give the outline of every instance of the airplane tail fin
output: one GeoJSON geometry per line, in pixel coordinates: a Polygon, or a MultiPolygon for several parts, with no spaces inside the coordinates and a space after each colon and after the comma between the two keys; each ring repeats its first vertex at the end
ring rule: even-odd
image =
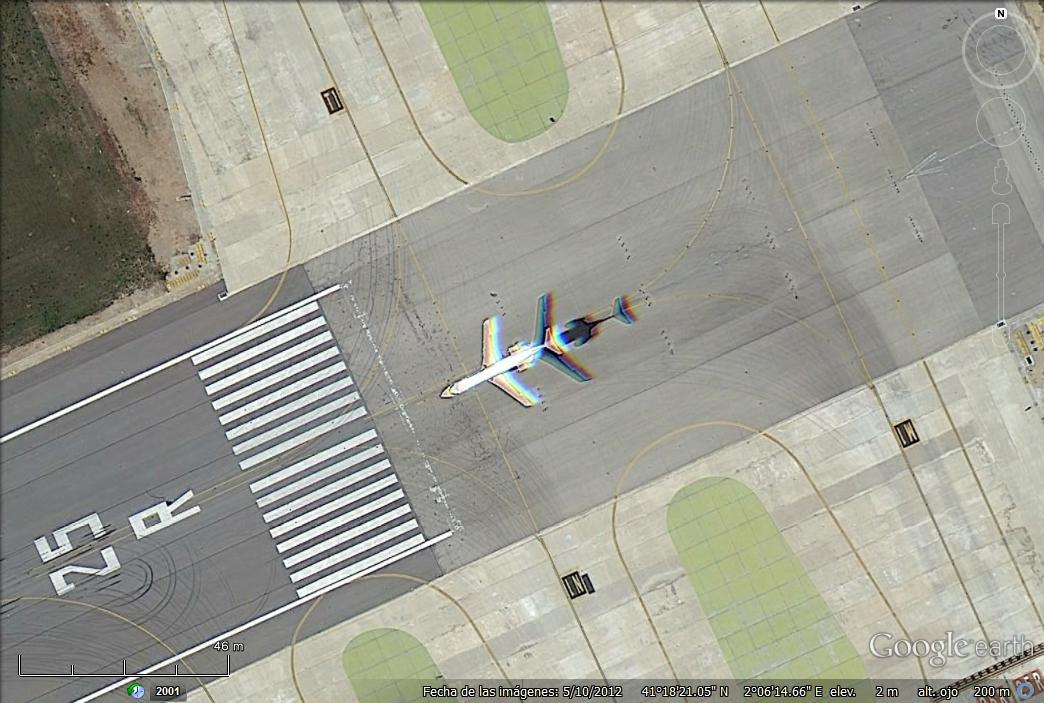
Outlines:
{"type": "Polygon", "coordinates": [[[564,345],[555,333],[554,328],[552,327],[548,327],[545,332],[544,347],[556,355],[560,355],[564,354],[566,350],[564,345]]]}
{"type": "Polygon", "coordinates": [[[616,320],[629,325],[633,323],[637,317],[629,295],[615,298],[613,305],[613,316],[616,320]]]}
{"type": "Polygon", "coordinates": [[[545,334],[553,325],[553,309],[554,303],[552,293],[548,292],[541,296],[537,304],[535,327],[533,339],[534,344],[538,344],[544,340],[545,334]]]}

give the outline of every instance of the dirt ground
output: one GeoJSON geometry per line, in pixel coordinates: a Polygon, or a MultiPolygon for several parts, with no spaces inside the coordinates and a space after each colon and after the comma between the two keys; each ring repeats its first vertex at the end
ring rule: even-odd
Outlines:
{"type": "Polygon", "coordinates": [[[64,70],[67,79],[75,79],[109,132],[134,181],[141,185],[150,211],[148,241],[159,265],[165,269],[171,256],[186,249],[200,237],[199,225],[190,201],[177,202],[177,197],[189,191],[163,94],[147,49],[131,16],[129,2],[34,2],[34,11],[53,54],[64,70]]]}
{"type": "Polygon", "coordinates": [[[0,344],[5,349],[51,332],[109,305],[120,296],[158,280],[161,275],[147,242],[148,205],[138,193],[143,189],[125,173],[114,143],[74,83],[70,87],[55,62],[30,7],[24,0],[9,0],[0,5],[4,64],[0,86],[0,184],[0,230],[3,236],[0,263],[0,344]]]}
{"type": "Polygon", "coordinates": [[[1044,0],[1025,0],[1021,4],[1024,15],[1034,28],[1038,43],[1044,52],[1044,0]]]}
{"type": "MultiPolygon", "coordinates": [[[[165,271],[173,254],[185,251],[200,238],[199,225],[191,201],[177,199],[189,191],[161,86],[147,49],[132,18],[130,4],[97,2],[63,2],[31,2],[31,9],[64,84],[82,106],[108,160],[119,172],[128,212],[147,235],[147,242],[159,270],[165,271]]],[[[191,288],[168,292],[160,282],[125,293],[104,309],[14,349],[5,349],[0,361],[0,372],[7,377],[189,293],[191,288]]]]}

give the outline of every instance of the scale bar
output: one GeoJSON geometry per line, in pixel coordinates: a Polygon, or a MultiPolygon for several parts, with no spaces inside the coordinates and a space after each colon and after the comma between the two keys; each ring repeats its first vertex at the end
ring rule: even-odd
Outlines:
{"type": "MultiPolygon", "coordinates": [[[[103,673],[75,674],[74,664],[70,664],[70,673],[25,673],[22,669],[22,654],[17,654],[17,677],[28,678],[106,678],[110,679],[121,674],[103,673]]],[[[153,673],[148,669],[138,673],[128,673],[126,660],[124,658],[122,665],[124,677],[129,677],[133,679],[150,677],[155,678],[165,678],[187,676],[179,673],[178,663],[174,662],[174,674],[153,673]]],[[[231,676],[231,656],[226,654],[226,671],[222,673],[193,673],[192,678],[227,678],[231,676]]]]}

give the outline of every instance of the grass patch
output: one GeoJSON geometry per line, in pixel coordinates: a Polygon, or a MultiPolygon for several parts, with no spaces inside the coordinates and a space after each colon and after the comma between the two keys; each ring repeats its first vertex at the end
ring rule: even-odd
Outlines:
{"type": "Polygon", "coordinates": [[[466,105],[477,122],[493,136],[506,142],[521,142],[536,136],[551,128],[563,115],[568,98],[569,84],[547,8],[541,0],[472,0],[468,2],[448,2],[429,0],[420,4],[466,105]]]}
{"type": "Polygon", "coordinates": [[[738,679],[763,678],[794,679],[823,678],[866,679],[863,662],[806,572],[756,495],[736,479],[711,477],[699,480],[677,491],[668,508],[667,521],[670,536],[733,675],[738,679]]]}
{"type": "Polygon", "coordinates": [[[26,1],[0,2],[0,26],[3,69],[0,84],[0,184],[0,327],[0,347],[6,350],[53,331],[106,307],[121,295],[160,280],[161,273],[148,246],[145,225],[133,217],[131,200],[104,140],[91,125],[80,93],[65,84],[26,1]]]}
{"type": "Polygon", "coordinates": [[[378,628],[365,631],[351,640],[342,652],[342,664],[360,703],[406,703],[414,701],[431,701],[449,703],[456,698],[423,696],[423,686],[439,686],[442,681],[442,675],[423,645],[410,634],[394,628],[378,628]]]}

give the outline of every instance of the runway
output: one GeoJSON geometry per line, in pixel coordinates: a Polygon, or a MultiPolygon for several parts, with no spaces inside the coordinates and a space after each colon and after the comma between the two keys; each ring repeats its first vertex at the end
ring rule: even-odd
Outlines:
{"type": "MultiPolygon", "coordinates": [[[[203,680],[248,656],[258,657],[282,647],[281,632],[267,642],[252,636],[249,649],[237,650],[233,636],[246,623],[265,622],[323,595],[337,584],[392,565],[429,580],[440,573],[423,551],[440,538],[422,531],[319,307],[331,290],[317,292],[153,369],[123,381],[111,395],[89,396],[81,407],[23,435],[4,434],[4,593],[20,594],[4,606],[5,654],[24,676],[15,680],[21,693],[69,701],[99,688],[105,672],[155,671],[159,675],[199,671],[203,680]],[[189,649],[202,650],[191,666],[180,660],[156,670],[155,664],[189,649]],[[54,527],[44,531],[35,517],[46,506],[54,527]],[[198,648],[226,631],[220,640],[232,649],[198,648]],[[77,671],[93,677],[48,678],[43,675],[77,671]]],[[[366,585],[347,600],[329,599],[337,610],[367,607],[366,585]]]]}
{"type": "MultiPolygon", "coordinates": [[[[375,555],[393,556],[450,530],[452,537],[395,563],[394,569],[427,580],[575,515],[749,434],[720,426],[663,443],[625,477],[621,471],[641,448],[680,426],[716,420],[762,429],[926,355],[1043,301],[1044,248],[1038,212],[1044,188],[1032,165],[1043,144],[1039,126],[984,107],[995,93],[968,75],[960,42],[971,23],[994,7],[890,3],[871,6],[624,118],[598,166],[566,187],[519,199],[467,191],[295,269],[272,313],[333,285],[341,288],[283,324],[181,364],[4,444],[3,596],[56,596],[32,541],[95,511],[118,536],[119,571],[80,580],[71,592],[145,626],[177,652],[325,586],[375,555]],[[482,319],[501,314],[505,343],[531,335],[538,296],[553,290],[561,320],[606,307],[615,295],[634,294],[639,318],[633,327],[614,326],[576,354],[596,376],[583,386],[541,365],[523,376],[547,401],[527,411],[492,386],[449,401],[437,396],[446,383],[479,366],[482,319]],[[139,541],[129,528],[128,516],[190,490],[208,497],[198,513],[139,541]],[[1011,180],[1002,260],[997,253],[995,172],[1003,157],[1011,180]]],[[[4,384],[4,434],[102,388],[237,328],[272,290],[270,282],[221,303],[190,300],[4,384]]],[[[98,612],[74,612],[76,606],[24,600],[4,609],[3,681],[13,701],[60,701],[100,687],[105,680],[16,679],[11,668],[17,652],[40,667],[76,664],[79,671],[115,666],[128,655],[141,667],[172,655],[146,633],[98,612]]],[[[606,138],[599,130],[508,172],[488,184],[491,190],[516,190],[556,181],[590,159],[606,138]]],[[[308,620],[312,632],[405,590],[362,581],[332,593],[308,620]]],[[[247,647],[232,660],[237,667],[287,645],[297,619],[290,612],[242,635],[247,647]]],[[[1004,91],[1029,114],[1044,114],[1042,83],[1032,79],[1004,91]]],[[[76,558],[100,566],[104,539],[76,558]]],[[[1015,46],[993,46],[1000,62],[1018,59],[1015,46]]],[[[202,657],[200,671],[214,671],[224,659],[202,657]]]]}

